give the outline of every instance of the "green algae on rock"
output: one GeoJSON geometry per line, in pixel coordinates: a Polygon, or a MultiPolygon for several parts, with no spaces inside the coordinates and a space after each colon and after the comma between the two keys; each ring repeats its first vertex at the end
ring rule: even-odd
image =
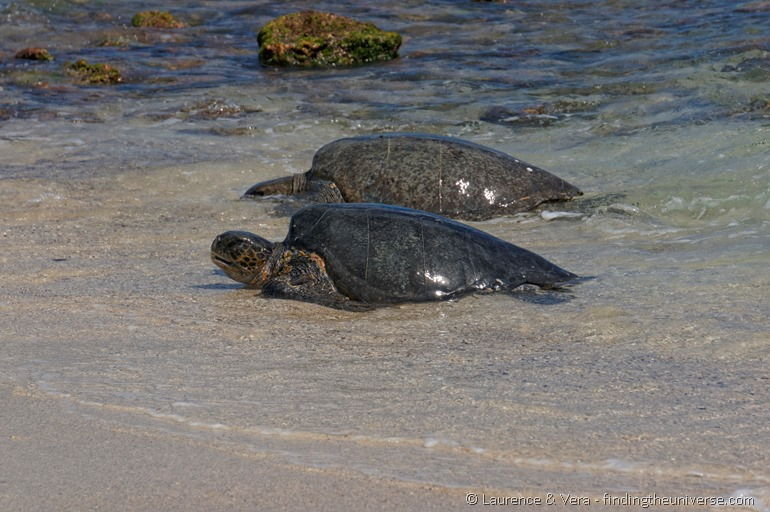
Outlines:
{"type": "Polygon", "coordinates": [[[44,61],[52,61],[53,57],[48,50],[44,48],[34,47],[29,47],[18,51],[15,55],[15,59],[22,59],[44,61]]]}
{"type": "Polygon", "coordinates": [[[259,55],[262,62],[269,65],[302,66],[308,67],[319,66],[346,66],[395,59],[402,40],[400,35],[394,32],[383,31],[371,23],[362,22],[338,15],[314,11],[304,11],[278,17],[264,26],[258,33],[259,55]]]}
{"type": "Polygon", "coordinates": [[[178,20],[170,13],[165,11],[143,11],[138,13],[132,18],[131,23],[134,27],[165,28],[183,28],[187,26],[185,23],[178,20]]]}
{"type": "Polygon", "coordinates": [[[122,82],[122,77],[120,71],[116,68],[108,64],[96,63],[98,64],[89,64],[84,58],[68,64],[65,67],[79,82],[88,85],[113,84],[122,82]]]}

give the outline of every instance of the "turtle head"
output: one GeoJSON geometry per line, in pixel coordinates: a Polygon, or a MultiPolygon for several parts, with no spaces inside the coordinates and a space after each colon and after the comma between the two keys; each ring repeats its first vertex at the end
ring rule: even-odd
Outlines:
{"type": "Polygon", "coordinates": [[[267,263],[273,251],[275,244],[256,235],[245,231],[228,231],[217,236],[214,240],[211,247],[211,260],[219,267],[233,280],[253,286],[261,286],[268,278],[269,271],[267,263]]]}
{"type": "Polygon", "coordinates": [[[278,195],[290,195],[302,192],[307,189],[307,179],[305,173],[291,175],[290,176],[278,178],[258,183],[249,188],[242,196],[242,199],[252,199],[260,197],[278,195]]]}

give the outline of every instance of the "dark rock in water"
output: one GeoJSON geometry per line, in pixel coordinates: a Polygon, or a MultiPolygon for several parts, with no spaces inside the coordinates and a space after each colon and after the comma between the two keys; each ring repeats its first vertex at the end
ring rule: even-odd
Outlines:
{"type": "Polygon", "coordinates": [[[15,58],[20,59],[34,60],[41,61],[52,61],[53,57],[52,56],[47,49],[43,48],[35,47],[31,47],[20,50],[15,54],[15,58]]]}
{"type": "Polygon", "coordinates": [[[214,240],[211,250],[212,261],[234,280],[259,288],[264,296],[313,302],[340,309],[363,310],[394,303],[446,300],[475,292],[509,291],[526,284],[552,288],[578,277],[538,255],[464,224],[430,213],[400,207],[365,204],[320,204],[303,208],[292,217],[288,235],[282,243],[275,244],[248,232],[232,231],[221,234],[214,240]]]}
{"type": "Polygon", "coordinates": [[[497,106],[493,106],[482,113],[479,120],[496,124],[514,125],[521,126],[548,126],[559,120],[558,116],[546,113],[544,110],[536,109],[517,111],[513,111],[503,107],[497,106]]]}
{"type": "Polygon", "coordinates": [[[366,202],[399,205],[457,218],[479,220],[528,210],[544,202],[566,200],[582,194],[579,189],[551,173],[496,150],[456,138],[414,133],[392,133],[340,139],[319,149],[308,172],[255,184],[243,195],[244,199],[273,195],[303,194],[307,200],[318,202],[366,202]]]}
{"type": "Polygon", "coordinates": [[[770,80],[770,57],[760,57],[756,58],[748,58],[734,65],[724,65],[720,72],[739,73],[741,79],[745,80],[758,82],[770,80]]]}
{"type": "Polygon", "coordinates": [[[594,110],[597,106],[596,102],[577,100],[561,100],[552,103],[533,106],[516,111],[500,106],[493,106],[484,111],[480,117],[481,121],[505,125],[542,127],[551,125],[574,114],[584,114],[594,110]]]}
{"type": "Polygon", "coordinates": [[[734,9],[734,11],[739,12],[757,12],[770,11],[770,0],[757,0],[759,1],[748,2],[737,5],[734,9]]]}
{"type": "Polygon", "coordinates": [[[262,63],[270,65],[301,66],[346,66],[393,59],[398,56],[398,50],[401,44],[401,36],[394,32],[386,32],[369,23],[360,22],[346,17],[333,14],[313,11],[304,11],[279,17],[265,25],[258,33],[259,53],[262,63]]]}
{"type": "Polygon", "coordinates": [[[761,95],[752,97],[745,101],[733,106],[733,108],[727,112],[728,116],[750,119],[766,119],[770,114],[770,95],[761,95]]]}
{"type": "Polygon", "coordinates": [[[184,106],[178,113],[178,116],[184,119],[208,119],[231,118],[241,116],[248,113],[261,112],[260,108],[246,106],[237,104],[229,100],[209,99],[184,106]]]}

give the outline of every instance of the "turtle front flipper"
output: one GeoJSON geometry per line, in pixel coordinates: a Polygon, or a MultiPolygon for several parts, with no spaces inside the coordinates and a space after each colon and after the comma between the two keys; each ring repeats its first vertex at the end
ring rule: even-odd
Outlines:
{"type": "Polygon", "coordinates": [[[283,280],[276,279],[267,283],[262,289],[262,295],[266,297],[291,300],[295,300],[313,303],[339,310],[358,312],[370,311],[379,307],[377,305],[360,302],[352,300],[336,291],[324,293],[316,289],[314,284],[306,284],[298,285],[292,284],[283,280]]]}
{"type": "Polygon", "coordinates": [[[336,309],[359,312],[373,310],[380,305],[360,302],[351,299],[338,291],[325,269],[325,264],[321,257],[314,253],[289,249],[285,254],[276,273],[262,287],[262,295],[266,297],[277,298],[310,302],[336,309]]]}

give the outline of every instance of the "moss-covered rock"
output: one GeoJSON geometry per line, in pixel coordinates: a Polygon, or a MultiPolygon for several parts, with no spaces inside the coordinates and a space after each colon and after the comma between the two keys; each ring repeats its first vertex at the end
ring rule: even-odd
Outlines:
{"type": "Polygon", "coordinates": [[[116,68],[108,64],[97,63],[92,65],[83,59],[67,64],[65,67],[69,73],[75,77],[78,82],[89,85],[114,84],[122,82],[122,77],[120,71],[116,68]]]}
{"type": "Polygon", "coordinates": [[[131,24],[135,27],[166,28],[183,28],[187,26],[185,23],[178,20],[170,13],[165,11],[143,11],[136,14],[132,19],[131,24]]]}
{"type": "Polygon", "coordinates": [[[400,35],[394,32],[386,32],[369,23],[361,22],[339,15],[314,11],[304,11],[278,17],[264,26],[258,33],[259,53],[262,63],[270,65],[305,66],[346,66],[393,59],[398,56],[398,51],[402,40],[400,35]]]}
{"type": "Polygon", "coordinates": [[[46,48],[31,47],[20,50],[15,54],[15,58],[19,59],[23,59],[43,61],[52,61],[53,58],[46,48]]]}
{"type": "Polygon", "coordinates": [[[128,37],[122,35],[118,35],[114,37],[106,37],[96,42],[96,46],[103,47],[107,47],[124,48],[129,46],[137,39],[132,39],[128,37]]]}

